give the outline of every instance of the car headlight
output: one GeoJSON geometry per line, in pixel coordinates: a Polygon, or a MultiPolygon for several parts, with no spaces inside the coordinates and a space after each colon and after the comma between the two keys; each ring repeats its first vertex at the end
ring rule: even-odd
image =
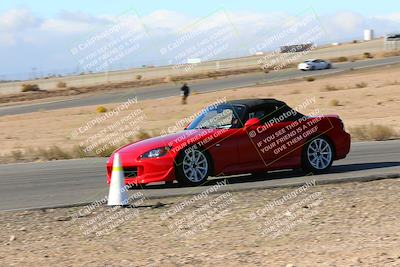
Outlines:
{"type": "Polygon", "coordinates": [[[164,146],[166,147],[162,147],[154,149],[153,149],[145,153],[140,156],[141,159],[146,158],[156,158],[161,157],[167,154],[168,150],[169,152],[171,148],[170,146],[164,146]]]}

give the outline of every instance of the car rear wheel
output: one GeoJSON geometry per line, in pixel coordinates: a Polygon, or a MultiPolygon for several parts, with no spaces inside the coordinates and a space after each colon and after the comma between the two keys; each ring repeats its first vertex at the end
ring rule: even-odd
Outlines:
{"type": "Polygon", "coordinates": [[[308,142],[305,146],[303,150],[302,160],[304,170],[313,172],[317,173],[321,173],[327,171],[331,166],[333,162],[334,155],[334,151],[333,147],[329,141],[323,137],[317,137],[308,142]]]}
{"type": "Polygon", "coordinates": [[[176,169],[177,179],[180,184],[194,186],[199,185],[205,182],[209,176],[211,163],[208,154],[198,149],[193,148],[189,148],[182,151],[178,157],[176,163],[176,169]]]}

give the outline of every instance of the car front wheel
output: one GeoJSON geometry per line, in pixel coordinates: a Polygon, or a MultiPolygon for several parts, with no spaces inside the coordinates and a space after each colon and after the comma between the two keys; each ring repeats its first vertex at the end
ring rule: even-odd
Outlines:
{"type": "Polygon", "coordinates": [[[177,176],[176,178],[180,184],[192,186],[203,184],[207,179],[209,175],[211,163],[209,157],[205,152],[195,148],[189,148],[182,151],[177,158],[176,163],[176,172],[177,176]]]}
{"type": "Polygon", "coordinates": [[[303,150],[302,160],[303,166],[304,171],[310,171],[316,173],[321,173],[327,171],[331,166],[333,162],[334,154],[333,146],[331,144],[326,138],[322,137],[318,137],[313,139],[306,144],[303,150]]]}

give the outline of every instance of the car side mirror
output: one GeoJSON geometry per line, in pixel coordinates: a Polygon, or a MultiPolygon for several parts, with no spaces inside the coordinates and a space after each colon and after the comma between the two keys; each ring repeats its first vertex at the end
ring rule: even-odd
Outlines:
{"type": "Polygon", "coordinates": [[[261,123],[260,119],[256,118],[252,118],[248,120],[247,120],[244,126],[245,130],[246,129],[256,126],[260,126],[261,124],[261,123]]]}

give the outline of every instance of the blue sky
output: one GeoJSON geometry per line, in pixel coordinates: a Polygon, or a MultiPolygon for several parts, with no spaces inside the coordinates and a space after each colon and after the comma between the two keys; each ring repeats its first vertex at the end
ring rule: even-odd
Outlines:
{"type": "Polygon", "coordinates": [[[135,66],[150,65],[179,64],[190,58],[199,57],[205,59],[223,58],[247,55],[257,50],[273,50],[291,40],[295,42],[306,42],[295,38],[310,29],[312,25],[307,26],[293,35],[266,45],[271,37],[278,33],[283,32],[291,25],[301,22],[307,15],[318,16],[318,20],[314,21],[323,33],[315,40],[310,40],[318,44],[346,41],[362,38],[362,31],[366,28],[373,28],[378,36],[395,31],[400,31],[400,1],[320,1],[312,0],[294,1],[224,0],[218,1],[204,0],[200,1],[180,0],[127,1],[81,0],[40,1],[2,0],[0,4],[0,58],[4,64],[0,64],[0,79],[19,79],[31,76],[122,69],[135,66]],[[101,56],[98,52],[122,36],[128,36],[131,44],[120,49],[120,53],[106,67],[93,58],[106,58],[105,52],[101,56]],[[71,53],[78,47],[98,34],[119,24],[126,25],[117,32],[78,53],[71,53]],[[201,27],[206,27],[207,31],[187,41],[178,48],[171,48],[182,36],[182,30],[188,29],[193,33],[200,32],[201,27]],[[202,49],[198,45],[210,36],[218,36],[219,44],[211,51],[197,52],[202,49]],[[200,20],[208,25],[192,25],[200,20]],[[218,30],[229,30],[219,37],[218,30]]]}
{"type": "Polygon", "coordinates": [[[14,8],[22,7],[29,8],[41,15],[46,16],[51,16],[56,14],[63,9],[73,11],[80,11],[95,14],[118,14],[124,8],[134,7],[144,15],[159,9],[167,9],[190,14],[196,16],[200,16],[205,15],[217,8],[225,8],[234,11],[246,10],[251,11],[281,12],[284,11],[295,15],[299,10],[303,10],[305,6],[311,6],[320,14],[332,13],[336,11],[350,10],[367,16],[378,15],[383,15],[394,12],[400,8],[400,2],[396,0],[376,1],[357,1],[341,0],[329,1],[313,0],[303,1],[295,0],[267,1],[263,0],[243,1],[221,0],[217,1],[211,0],[177,0],[123,1],[89,0],[73,1],[75,0],[41,1],[3,0],[0,4],[0,10],[1,12],[14,8]]]}

